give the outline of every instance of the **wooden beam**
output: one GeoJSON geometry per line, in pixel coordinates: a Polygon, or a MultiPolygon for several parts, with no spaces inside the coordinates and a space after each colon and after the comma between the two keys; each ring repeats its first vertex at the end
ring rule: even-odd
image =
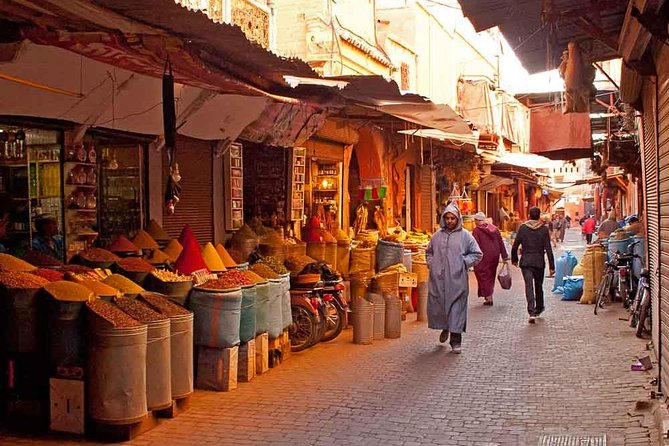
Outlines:
{"type": "Polygon", "coordinates": [[[571,19],[576,26],[595,39],[601,42],[618,54],[618,43],[616,39],[605,33],[602,29],[587,18],[582,16],[578,16],[571,19]]]}

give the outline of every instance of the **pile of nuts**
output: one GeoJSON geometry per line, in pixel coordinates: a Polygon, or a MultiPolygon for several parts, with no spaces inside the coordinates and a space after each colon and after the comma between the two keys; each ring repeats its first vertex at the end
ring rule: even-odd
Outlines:
{"type": "Polygon", "coordinates": [[[188,310],[172,302],[168,298],[158,293],[147,292],[140,294],[139,299],[147,303],[151,307],[165,316],[171,317],[192,314],[188,310]]]}
{"type": "Polygon", "coordinates": [[[137,300],[129,298],[120,298],[115,300],[116,305],[133,318],[144,323],[148,323],[167,319],[167,317],[157,312],[145,304],[137,300]]]}
{"type": "Polygon", "coordinates": [[[128,328],[140,326],[142,324],[130,316],[114,305],[102,300],[96,299],[86,303],[87,307],[94,313],[107,321],[116,328],[128,328]]]}

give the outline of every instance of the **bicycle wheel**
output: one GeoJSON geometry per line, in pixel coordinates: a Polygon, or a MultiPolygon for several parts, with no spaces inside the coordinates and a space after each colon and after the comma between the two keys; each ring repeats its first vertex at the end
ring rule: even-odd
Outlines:
{"type": "Polygon", "coordinates": [[[605,275],[596,291],[596,301],[594,309],[594,314],[597,315],[598,308],[603,308],[607,297],[610,293],[611,274],[605,275]]]}
{"type": "Polygon", "coordinates": [[[649,316],[650,308],[650,299],[645,290],[642,302],[638,321],[636,327],[636,336],[640,338],[645,331],[650,332],[652,328],[647,327],[647,321],[649,316]]]}

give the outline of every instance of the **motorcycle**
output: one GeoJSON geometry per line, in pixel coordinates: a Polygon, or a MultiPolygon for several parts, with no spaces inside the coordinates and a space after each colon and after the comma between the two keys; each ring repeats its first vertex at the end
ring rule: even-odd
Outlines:
{"type": "Polygon", "coordinates": [[[322,299],[323,303],[319,308],[320,315],[324,323],[324,327],[320,327],[323,333],[320,342],[327,342],[335,339],[341,333],[348,322],[348,314],[350,310],[344,296],[345,287],[341,276],[325,263],[321,262],[317,262],[305,266],[301,273],[310,274],[320,274],[323,281],[323,286],[317,291],[322,299]]]}
{"type": "Polygon", "coordinates": [[[297,352],[302,351],[319,342],[323,335],[325,324],[321,316],[322,300],[318,292],[323,284],[319,283],[315,285],[305,286],[292,286],[290,290],[291,308],[293,323],[289,328],[289,332],[291,343],[291,352],[297,352]]]}
{"type": "Polygon", "coordinates": [[[616,267],[615,282],[615,295],[622,301],[625,308],[629,308],[629,304],[634,298],[636,288],[632,268],[634,259],[639,257],[633,253],[634,246],[640,242],[635,242],[630,244],[626,253],[622,253],[618,252],[614,255],[614,259],[616,267]]]}
{"type": "Polygon", "coordinates": [[[320,342],[327,342],[336,339],[341,333],[343,329],[348,323],[348,317],[349,307],[344,297],[344,291],[345,287],[342,279],[335,281],[325,282],[324,286],[320,292],[324,304],[321,316],[325,321],[325,331],[320,342]]]}

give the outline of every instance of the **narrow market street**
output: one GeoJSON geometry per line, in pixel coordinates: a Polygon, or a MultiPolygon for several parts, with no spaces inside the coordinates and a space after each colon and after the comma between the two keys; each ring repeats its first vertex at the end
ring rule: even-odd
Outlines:
{"type": "MultiPolygon", "coordinates": [[[[625,313],[617,304],[594,317],[591,307],[563,301],[548,292],[546,315],[535,325],[527,324],[520,272],[514,268],[512,291],[498,293],[493,307],[486,307],[474,298],[470,302],[469,324],[462,356],[453,355],[447,346],[437,343],[437,333],[412,320],[403,323],[401,340],[386,340],[367,346],[351,344],[352,330],[345,331],[336,341],[296,354],[277,368],[230,393],[196,391],[189,411],[126,444],[133,445],[327,445],[331,444],[392,445],[537,445],[542,434],[607,435],[607,445],[649,444],[648,413],[635,413],[635,402],[647,401],[655,371],[643,372],[630,371],[630,364],[645,353],[646,340],[639,340],[620,318],[625,313]]],[[[67,441],[6,435],[0,443],[18,445],[71,444],[67,441]]],[[[556,257],[569,248],[580,258],[583,247],[579,230],[570,229],[563,247],[556,249],[556,257]]],[[[550,279],[544,287],[550,290],[550,279]]]]}

